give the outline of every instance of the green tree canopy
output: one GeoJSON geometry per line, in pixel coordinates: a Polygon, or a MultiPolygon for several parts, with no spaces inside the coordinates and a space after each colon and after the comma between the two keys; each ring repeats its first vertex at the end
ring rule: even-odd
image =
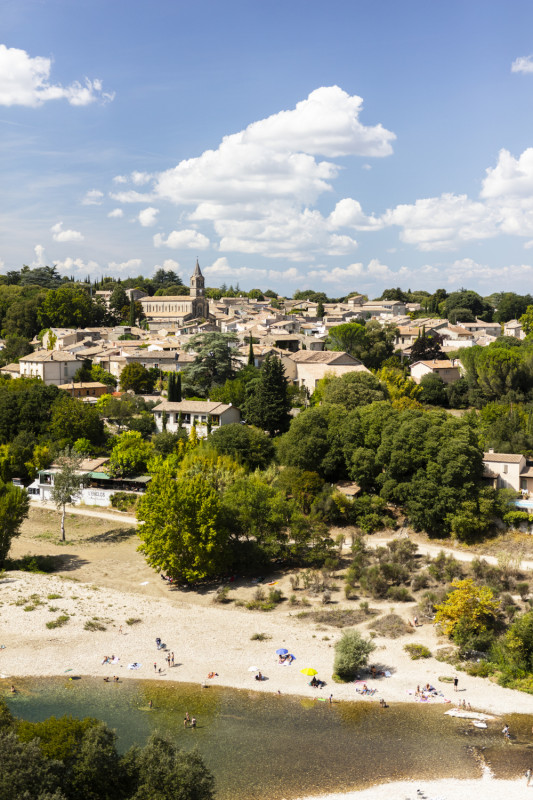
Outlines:
{"type": "Polygon", "coordinates": [[[0,569],[3,565],[8,555],[12,540],[20,534],[20,527],[24,519],[28,516],[29,508],[29,500],[26,490],[16,486],[11,483],[4,483],[0,480],[0,569]]]}
{"type": "Polygon", "coordinates": [[[250,382],[246,388],[246,397],[242,411],[244,416],[249,424],[268,432],[271,436],[288,430],[290,422],[290,403],[285,371],[280,359],[275,356],[268,354],[262,364],[258,378],[250,382]]]}
{"type": "Polygon", "coordinates": [[[115,477],[123,477],[141,474],[146,471],[148,462],[153,453],[153,444],[144,440],[140,432],[136,431],[128,431],[123,433],[115,439],[108,466],[109,474],[115,477]]]}
{"type": "Polygon", "coordinates": [[[261,429],[250,426],[235,423],[233,424],[220,426],[212,432],[210,439],[210,445],[216,449],[219,453],[230,456],[250,469],[265,469],[271,461],[274,455],[274,447],[272,442],[261,429]]]}
{"type": "Polygon", "coordinates": [[[359,406],[386,399],[386,388],[374,375],[368,372],[350,372],[338,377],[328,375],[318,382],[314,397],[320,399],[324,402],[342,406],[349,411],[359,406]]]}
{"type": "Polygon", "coordinates": [[[186,375],[187,381],[190,385],[199,387],[201,391],[207,392],[212,384],[223,384],[226,380],[234,378],[236,368],[239,363],[233,345],[237,344],[238,338],[234,333],[225,333],[212,332],[193,335],[185,346],[186,351],[192,351],[196,354],[194,363],[187,368],[186,375]]]}
{"type": "Polygon", "coordinates": [[[149,394],[153,392],[155,381],[155,375],[139,363],[135,362],[125,366],[120,375],[120,384],[122,391],[127,391],[131,390],[137,394],[149,394]]]}
{"type": "Polygon", "coordinates": [[[40,328],[59,327],[74,327],[79,328],[102,324],[106,315],[105,306],[93,300],[86,289],[78,284],[65,284],[57,289],[48,291],[37,314],[40,328]]]}

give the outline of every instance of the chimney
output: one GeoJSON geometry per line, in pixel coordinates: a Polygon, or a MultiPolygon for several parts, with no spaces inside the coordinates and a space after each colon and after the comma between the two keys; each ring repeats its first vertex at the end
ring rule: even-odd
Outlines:
{"type": "Polygon", "coordinates": [[[488,453],[490,454],[494,454],[494,447],[493,449],[492,447],[488,449],[488,453]]]}

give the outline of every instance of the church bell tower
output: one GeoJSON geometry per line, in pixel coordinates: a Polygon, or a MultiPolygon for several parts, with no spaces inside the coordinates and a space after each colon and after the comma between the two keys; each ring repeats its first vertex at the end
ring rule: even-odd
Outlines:
{"type": "Polygon", "coordinates": [[[198,260],[197,258],[194,272],[190,280],[190,294],[191,298],[204,298],[205,280],[201,272],[198,260]]]}

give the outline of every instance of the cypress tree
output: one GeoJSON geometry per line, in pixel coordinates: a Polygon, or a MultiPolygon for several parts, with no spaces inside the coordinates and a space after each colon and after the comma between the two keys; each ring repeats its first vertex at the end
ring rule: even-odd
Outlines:
{"type": "Polygon", "coordinates": [[[131,327],[135,326],[136,312],[135,303],[133,299],[132,298],[130,302],[129,323],[131,327]]]}
{"type": "Polygon", "coordinates": [[[175,402],[181,402],[182,398],[182,397],[181,371],[175,375],[176,380],[175,387],[176,398],[175,402]]]}
{"type": "Polygon", "coordinates": [[[253,340],[252,336],[250,336],[249,349],[248,362],[248,366],[254,366],[255,364],[255,357],[253,347],[253,340]]]}

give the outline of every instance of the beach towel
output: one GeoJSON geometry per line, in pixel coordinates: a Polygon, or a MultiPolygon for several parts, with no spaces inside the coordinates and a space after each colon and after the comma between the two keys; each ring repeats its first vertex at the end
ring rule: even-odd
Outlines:
{"type": "Polygon", "coordinates": [[[109,662],[114,664],[119,662],[121,660],[117,657],[115,657],[110,661],[112,662],[109,662]]]}
{"type": "Polygon", "coordinates": [[[139,669],[142,665],[139,663],[136,662],[128,665],[128,669],[130,669],[134,670],[139,669]]]}
{"type": "Polygon", "coordinates": [[[384,671],[384,676],[387,677],[391,677],[391,672],[387,670],[384,671]]]}

